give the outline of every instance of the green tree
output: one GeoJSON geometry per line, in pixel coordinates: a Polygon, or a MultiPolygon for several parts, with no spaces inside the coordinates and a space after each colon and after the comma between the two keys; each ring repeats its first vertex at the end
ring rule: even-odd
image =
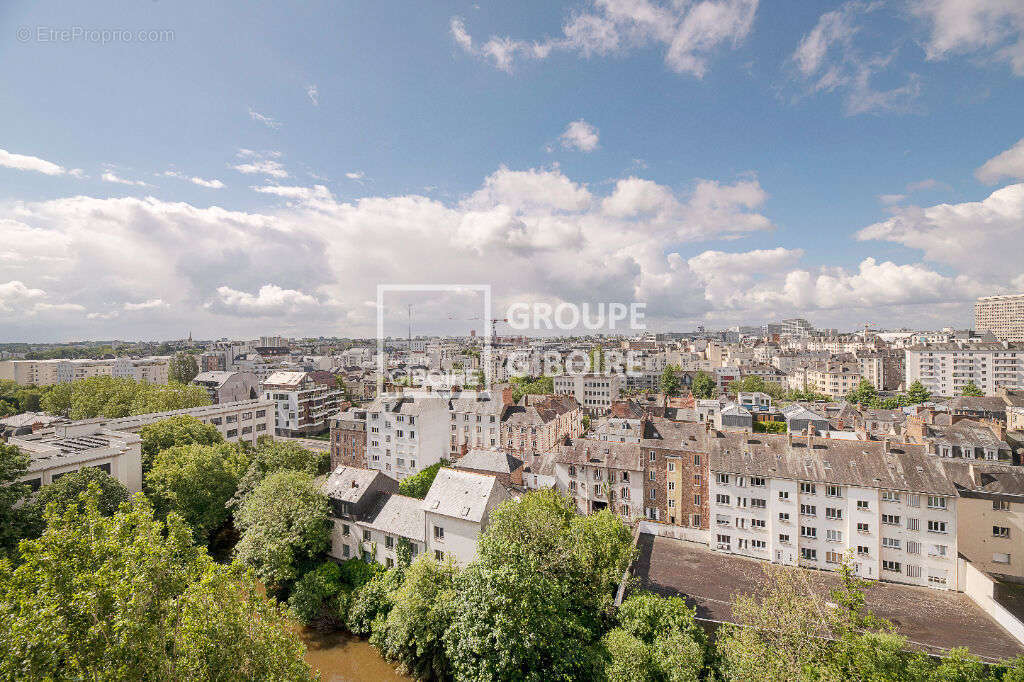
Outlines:
{"type": "Polygon", "coordinates": [[[605,636],[603,642],[609,658],[604,671],[609,680],[663,680],[675,682],[696,682],[701,679],[705,663],[705,638],[703,630],[697,625],[694,612],[679,597],[664,598],[643,591],[633,593],[621,606],[616,614],[619,625],[605,636]]]}
{"type": "Polygon", "coordinates": [[[34,499],[34,504],[38,507],[40,519],[48,505],[56,504],[58,513],[70,505],[79,503],[80,496],[94,486],[98,492],[96,500],[98,512],[106,516],[112,516],[120,507],[130,499],[130,493],[122,483],[105,472],[95,467],[84,467],[78,471],[65,474],[56,481],[41,488],[34,499]]]}
{"type": "MultiPolygon", "coordinates": [[[[393,568],[386,571],[377,573],[368,581],[356,589],[352,596],[346,621],[347,628],[354,634],[367,637],[373,635],[375,624],[378,631],[382,628],[393,605],[391,596],[401,585],[404,580],[405,570],[401,568],[393,568]]],[[[353,561],[367,564],[358,559],[353,561]]]]}
{"type": "Polygon", "coordinates": [[[448,675],[448,665],[443,638],[452,620],[458,567],[450,560],[440,563],[424,554],[419,556],[406,572],[403,583],[392,595],[393,606],[387,616],[382,629],[383,634],[381,651],[387,659],[399,663],[400,670],[418,679],[445,679],[448,675]]]}
{"type": "Polygon", "coordinates": [[[931,394],[919,380],[915,380],[908,388],[907,395],[908,404],[917,404],[926,402],[930,399],[931,394]]]}
{"type": "Polygon", "coordinates": [[[253,584],[236,570],[215,565],[206,553],[193,544],[190,529],[173,514],[165,524],[154,519],[152,508],[140,494],[127,507],[110,517],[100,514],[94,490],[78,505],[69,505],[58,515],[56,505],[47,510],[46,529],[40,539],[25,541],[20,548],[22,563],[13,571],[6,561],[0,563],[0,679],[110,679],[309,680],[313,678],[303,659],[303,645],[286,627],[278,609],[257,593],[253,584]]]}
{"type": "Polygon", "coordinates": [[[249,466],[238,486],[238,491],[230,506],[235,506],[261,482],[271,474],[280,471],[297,471],[316,476],[327,473],[330,463],[330,451],[307,449],[293,441],[277,441],[262,436],[258,441],[249,466]]]}
{"type": "Polygon", "coordinates": [[[18,481],[27,474],[30,457],[16,446],[0,443],[0,559],[13,553],[18,541],[32,532],[35,514],[26,505],[30,498],[32,490],[29,486],[18,481]]]}
{"type": "Polygon", "coordinates": [[[681,382],[679,376],[680,368],[669,364],[664,370],[660,378],[659,386],[662,393],[669,396],[675,396],[679,395],[681,388],[681,382]]]}
{"type": "Polygon", "coordinates": [[[330,618],[337,613],[337,608],[331,608],[331,602],[342,590],[342,571],[336,562],[328,560],[322,563],[317,568],[306,573],[296,582],[288,601],[291,612],[301,623],[308,625],[330,618]]]}
{"type": "Polygon", "coordinates": [[[877,392],[874,385],[866,379],[862,379],[856,388],[851,391],[846,397],[846,401],[855,404],[873,405],[877,396],[877,392]]]}
{"type": "Polygon", "coordinates": [[[194,530],[196,542],[206,543],[211,534],[229,518],[229,511],[225,504],[235,495],[241,476],[249,466],[249,457],[245,452],[231,444],[222,444],[211,446],[191,444],[174,446],[159,452],[153,462],[152,468],[146,475],[146,488],[158,512],[163,515],[173,511],[180,515],[194,530]]]}
{"type": "Polygon", "coordinates": [[[442,460],[399,482],[399,492],[400,494],[421,499],[425,498],[440,468],[449,466],[450,461],[443,459],[442,460]]]}
{"type": "Polygon", "coordinates": [[[131,415],[136,415],[192,408],[211,404],[209,396],[204,387],[174,383],[163,385],[141,383],[130,406],[131,415]]]}
{"type": "Polygon", "coordinates": [[[168,374],[169,381],[181,384],[189,384],[199,373],[199,369],[198,364],[194,355],[183,351],[178,351],[171,359],[169,363],[168,374]]]}
{"type": "Polygon", "coordinates": [[[699,371],[693,380],[691,387],[691,391],[694,397],[700,399],[709,399],[715,397],[717,390],[716,384],[713,378],[705,372],[699,371]]]}
{"type": "Polygon", "coordinates": [[[201,422],[198,418],[190,415],[178,415],[143,426],[140,432],[143,474],[148,472],[156,455],[161,451],[176,446],[194,444],[208,446],[221,444],[225,441],[215,426],[201,422]]]}
{"type": "Polygon", "coordinates": [[[238,560],[254,569],[258,577],[271,589],[281,589],[301,575],[304,568],[312,565],[329,546],[331,523],[329,518],[327,498],[316,488],[312,475],[301,471],[282,470],[268,476],[244,499],[235,515],[235,525],[241,532],[241,537],[235,548],[235,555],[238,560]]]}
{"type": "Polygon", "coordinates": [[[520,401],[524,395],[531,394],[544,395],[554,393],[553,382],[553,377],[547,376],[535,377],[511,377],[510,381],[513,391],[512,399],[516,402],[520,401]]]}
{"type": "Polygon", "coordinates": [[[971,380],[966,384],[962,390],[961,395],[967,397],[982,397],[986,394],[977,386],[973,380],[971,380]]]}

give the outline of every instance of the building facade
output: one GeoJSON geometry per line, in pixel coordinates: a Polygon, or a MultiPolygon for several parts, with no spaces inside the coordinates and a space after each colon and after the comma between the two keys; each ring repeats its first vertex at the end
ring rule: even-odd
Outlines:
{"type": "Polygon", "coordinates": [[[1024,293],[1014,295],[994,296],[978,298],[975,304],[975,330],[979,332],[988,331],[995,335],[1000,341],[1006,341],[1024,343],[1024,293]]]}
{"type": "Polygon", "coordinates": [[[276,403],[275,416],[275,434],[285,436],[300,436],[320,433],[329,430],[329,419],[337,413],[343,399],[343,392],[332,387],[317,384],[308,372],[277,371],[269,375],[261,386],[264,399],[272,400],[276,403]]]}
{"type": "Polygon", "coordinates": [[[1024,387],[1024,344],[981,342],[969,344],[941,343],[915,345],[906,349],[906,387],[918,380],[935,396],[951,396],[960,395],[965,387],[972,382],[987,395],[995,395],[999,389],[1024,387]]]}
{"type": "Polygon", "coordinates": [[[400,480],[434,464],[449,455],[449,414],[447,400],[433,393],[393,393],[380,396],[366,408],[367,439],[366,452],[367,468],[378,470],[393,478],[400,480]]]}
{"type": "Polygon", "coordinates": [[[29,455],[30,461],[27,472],[20,479],[34,490],[58,480],[61,476],[89,467],[98,468],[122,483],[132,494],[142,490],[141,439],[137,434],[105,428],[96,424],[62,424],[56,426],[52,433],[13,438],[8,442],[29,455]]]}

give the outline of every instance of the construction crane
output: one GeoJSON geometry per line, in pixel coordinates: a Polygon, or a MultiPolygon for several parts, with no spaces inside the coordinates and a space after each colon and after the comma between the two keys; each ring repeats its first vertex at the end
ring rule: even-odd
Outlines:
{"type": "Polygon", "coordinates": [[[509,319],[505,318],[493,318],[490,320],[491,326],[491,343],[497,343],[498,339],[496,331],[496,325],[498,322],[507,323],[509,319]]]}

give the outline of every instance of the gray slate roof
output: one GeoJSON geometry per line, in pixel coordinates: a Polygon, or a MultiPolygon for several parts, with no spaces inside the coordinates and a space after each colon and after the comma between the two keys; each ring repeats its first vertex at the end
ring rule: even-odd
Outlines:
{"type": "Polygon", "coordinates": [[[425,542],[425,528],[423,502],[419,499],[397,494],[381,495],[381,500],[366,516],[361,523],[375,530],[403,537],[420,542],[425,542]]]}
{"type": "Polygon", "coordinates": [[[510,453],[501,450],[479,449],[472,449],[456,463],[456,468],[469,469],[507,474],[512,472],[523,466],[523,462],[510,453]]]}
{"type": "Polygon", "coordinates": [[[423,510],[434,513],[481,523],[484,518],[487,503],[496,487],[502,486],[494,476],[445,468],[441,467],[423,503],[423,510]]]}
{"type": "Polygon", "coordinates": [[[330,473],[321,490],[327,496],[338,501],[357,503],[369,488],[373,481],[379,476],[383,476],[382,472],[341,465],[330,473]]]}

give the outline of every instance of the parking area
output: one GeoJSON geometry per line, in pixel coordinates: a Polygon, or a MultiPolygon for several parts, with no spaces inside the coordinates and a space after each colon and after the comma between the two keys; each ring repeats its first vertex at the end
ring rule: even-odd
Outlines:
{"type": "MultiPolygon", "coordinates": [[[[989,659],[1009,658],[1024,653],[1024,647],[986,614],[964,594],[918,587],[875,582],[865,592],[868,607],[876,614],[893,622],[915,647],[933,653],[940,653],[953,647],[964,646],[977,656],[989,659]]],[[[682,596],[696,609],[698,617],[716,621],[731,622],[731,599],[734,594],[754,592],[762,580],[764,562],[712,551],[700,544],[642,534],[637,545],[641,553],[633,569],[643,588],[664,595],[682,596]]],[[[806,574],[810,588],[824,595],[839,582],[835,573],[800,569],[806,574]]]]}

